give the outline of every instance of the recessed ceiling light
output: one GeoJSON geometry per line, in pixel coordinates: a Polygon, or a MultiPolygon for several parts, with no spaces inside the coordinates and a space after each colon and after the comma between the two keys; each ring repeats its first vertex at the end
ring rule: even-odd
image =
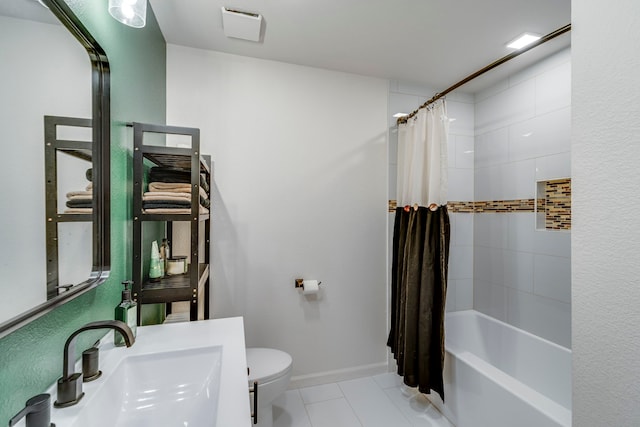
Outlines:
{"type": "Polygon", "coordinates": [[[402,113],[398,112],[400,113],[396,113],[392,116],[395,118],[398,118],[405,117],[409,115],[408,113],[402,113]]]}
{"type": "Polygon", "coordinates": [[[541,36],[531,33],[524,33],[514,40],[507,44],[508,48],[516,49],[520,49],[540,39],[541,36]]]}

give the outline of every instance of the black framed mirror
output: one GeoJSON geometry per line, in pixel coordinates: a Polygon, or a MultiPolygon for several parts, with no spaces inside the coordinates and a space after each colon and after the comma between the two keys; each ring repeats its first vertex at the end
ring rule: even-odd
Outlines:
{"type": "MultiPolygon", "coordinates": [[[[31,58],[31,74],[37,76],[31,83],[30,93],[38,92],[51,108],[37,114],[37,126],[30,120],[6,119],[3,128],[8,129],[22,127],[32,129],[39,126],[40,138],[13,138],[20,133],[9,133],[3,142],[6,154],[16,147],[27,147],[29,162],[18,156],[5,158],[2,169],[9,170],[4,177],[7,201],[15,212],[4,216],[1,235],[6,244],[0,251],[0,267],[0,298],[6,301],[0,313],[0,338],[10,333],[38,317],[103,283],[110,274],[110,83],[109,63],[106,54],[64,0],[6,0],[1,6],[0,19],[5,19],[2,30],[6,31],[12,26],[21,30],[16,36],[4,32],[8,56],[14,48],[14,56],[0,65],[0,77],[9,85],[20,86],[25,78],[14,66],[24,58],[31,58]],[[60,114],[56,107],[65,103],[65,97],[55,79],[65,74],[72,74],[68,68],[73,61],[62,52],[58,53],[49,44],[25,48],[25,39],[31,39],[37,33],[72,37],[68,43],[79,45],[81,61],[89,60],[81,80],[86,80],[85,109],[69,109],[60,114]],[[73,162],[64,157],[79,159],[89,182],[84,196],[86,209],[76,216],[64,211],[64,191],[56,179],[63,175],[52,173],[50,161],[58,162],[58,169],[69,171],[73,162]],[[81,111],[83,116],[63,117],[58,127],[82,127],[88,130],[84,142],[51,127],[51,116],[67,115],[67,111],[81,111]],[[74,267],[80,258],[86,258],[80,274],[69,280],[57,278],[59,271],[74,267]],[[22,16],[21,8],[39,16],[33,24],[44,30],[33,31],[27,14],[22,16]],[[14,262],[14,254],[34,252],[31,258],[23,256],[27,261],[14,262]],[[34,217],[32,222],[13,224],[10,218],[20,218],[25,216],[34,217]],[[25,301],[18,301],[32,287],[36,297],[25,301]],[[21,183],[20,176],[40,176],[32,186],[28,179],[21,183]],[[66,231],[81,223],[84,231],[66,231]],[[8,62],[14,75],[2,69],[8,62]],[[42,87],[42,80],[48,80],[50,90],[42,87]],[[55,145],[62,139],[66,145],[55,145]],[[37,201],[33,205],[29,204],[30,199],[37,201]]],[[[5,115],[10,116],[14,111],[38,102],[16,90],[13,97],[3,97],[5,115]]]]}

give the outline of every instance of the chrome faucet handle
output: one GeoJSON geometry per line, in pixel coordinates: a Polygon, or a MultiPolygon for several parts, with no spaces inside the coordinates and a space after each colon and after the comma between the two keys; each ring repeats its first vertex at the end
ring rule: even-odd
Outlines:
{"type": "Polygon", "coordinates": [[[50,403],[51,397],[49,394],[40,394],[27,400],[24,408],[9,421],[9,426],[13,426],[25,416],[26,416],[26,427],[55,427],[55,424],[50,423],[50,411],[51,407],[50,403]]]}

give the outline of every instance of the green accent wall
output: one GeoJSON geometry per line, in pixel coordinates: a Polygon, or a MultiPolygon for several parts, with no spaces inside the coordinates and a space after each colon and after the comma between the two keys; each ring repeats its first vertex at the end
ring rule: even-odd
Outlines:
{"type": "MultiPolygon", "coordinates": [[[[10,418],[22,408],[27,399],[46,390],[62,374],[62,357],[64,342],[73,331],[89,321],[114,318],[114,308],[120,301],[121,280],[131,278],[132,260],[131,182],[132,178],[132,131],[125,124],[134,121],[162,124],[166,122],[166,44],[150,7],[147,12],[147,26],[142,29],[129,28],[112,19],[108,13],[106,1],[87,1],[69,0],[70,6],[104,49],[109,57],[111,70],[111,275],[106,283],[45,315],[0,340],[0,425],[7,425],[10,418]]],[[[78,353],[103,334],[83,333],[79,338],[78,353]]]]}

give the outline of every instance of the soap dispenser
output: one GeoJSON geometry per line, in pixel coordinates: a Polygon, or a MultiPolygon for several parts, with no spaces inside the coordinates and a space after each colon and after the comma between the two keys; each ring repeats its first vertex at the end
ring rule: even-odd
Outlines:
{"type": "MultiPolygon", "coordinates": [[[[124,289],[122,292],[122,301],[115,309],[115,320],[119,320],[127,324],[131,328],[134,338],[136,334],[137,320],[137,303],[131,299],[131,292],[130,287],[133,283],[132,281],[128,280],[122,282],[124,289]]],[[[114,331],[114,342],[116,346],[125,346],[125,340],[119,332],[114,331]]]]}

